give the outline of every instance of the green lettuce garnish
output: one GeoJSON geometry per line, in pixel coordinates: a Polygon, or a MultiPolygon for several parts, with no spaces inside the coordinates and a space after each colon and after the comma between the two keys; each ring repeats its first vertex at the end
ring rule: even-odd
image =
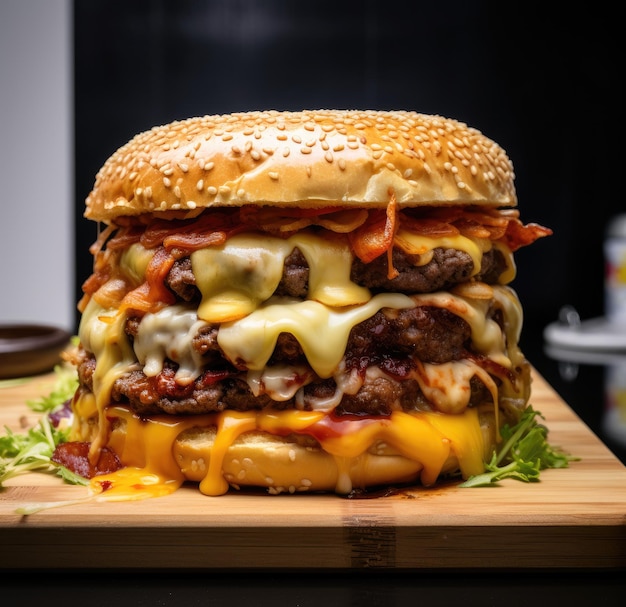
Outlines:
{"type": "Polygon", "coordinates": [[[57,445],[67,441],[69,433],[69,424],[55,424],[51,421],[57,412],[61,412],[73,395],[78,384],[75,370],[60,365],[55,368],[56,378],[51,393],[39,399],[27,401],[27,405],[34,411],[43,414],[36,425],[24,433],[16,433],[5,426],[6,435],[0,437],[0,487],[10,478],[33,471],[46,472],[54,472],[67,482],[86,485],[89,481],[54,463],[51,459],[57,445]]]}
{"type": "Polygon", "coordinates": [[[490,461],[485,465],[486,469],[484,473],[472,476],[462,483],[459,487],[482,487],[495,485],[503,479],[510,478],[525,482],[538,482],[541,470],[549,468],[563,468],[568,467],[570,461],[575,461],[579,459],[566,453],[559,448],[551,445],[547,442],[548,430],[546,426],[538,422],[537,418],[544,419],[541,413],[528,406],[524,411],[519,422],[513,426],[505,425],[501,430],[502,444],[499,449],[494,450],[490,461]]]}

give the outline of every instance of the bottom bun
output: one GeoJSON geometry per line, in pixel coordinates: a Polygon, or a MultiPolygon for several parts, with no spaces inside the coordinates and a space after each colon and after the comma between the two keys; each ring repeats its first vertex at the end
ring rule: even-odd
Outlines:
{"type": "MultiPolygon", "coordinates": [[[[356,457],[337,457],[325,451],[313,441],[296,435],[284,438],[262,432],[252,431],[241,435],[228,449],[222,463],[222,476],[230,486],[236,489],[247,486],[268,488],[270,493],[297,492],[303,491],[349,493],[356,488],[362,489],[373,486],[414,482],[418,477],[424,466],[397,453],[386,453],[382,450],[378,453],[367,451],[356,457]]],[[[194,429],[181,434],[174,447],[175,458],[187,480],[204,482],[209,465],[204,459],[213,447],[215,433],[194,429]]],[[[459,467],[455,457],[445,466],[450,472],[459,467]]]]}
{"type": "MultiPolygon", "coordinates": [[[[155,471],[164,480],[198,483],[200,491],[207,495],[222,495],[230,489],[249,487],[266,488],[270,493],[329,492],[344,494],[369,488],[412,483],[430,485],[443,476],[457,475],[466,477],[483,471],[485,459],[491,451],[495,438],[495,427],[492,412],[475,414],[473,424],[460,424],[446,415],[438,416],[437,424],[447,423],[456,430],[447,437],[442,435],[439,429],[423,424],[428,429],[417,436],[402,433],[398,441],[375,438],[357,449],[346,449],[342,436],[339,443],[320,441],[305,433],[274,434],[256,426],[240,432],[228,431],[243,418],[202,416],[202,422],[190,418],[171,424],[152,419],[141,421],[131,413],[116,406],[109,414],[112,425],[108,443],[119,456],[124,465],[155,471]],[[433,445],[433,450],[421,447],[422,458],[407,456],[413,445],[433,445]]],[[[355,434],[347,437],[354,446],[355,434]]],[[[360,421],[342,423],[358,426],[360,421]]],[[[251,420],[254,416],[250,415],[243,420],[251,420]]]]}

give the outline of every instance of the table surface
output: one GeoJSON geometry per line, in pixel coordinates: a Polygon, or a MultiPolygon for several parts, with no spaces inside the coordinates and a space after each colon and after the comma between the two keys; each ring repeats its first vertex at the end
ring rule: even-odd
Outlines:
{"type": "MultiPolygon", "coordinates": [[[[30,474],[9,480],[0,496],[0,568],[100,568],[236,570],[280,569],[350,571],[374,568],[391,570],[490,569],[566,568],[608,570],[626,566],[626,468],[539,374],[534,375],[532,405],[544,415],[551,442],[581,459],[565,469],[543,471],[539,484],[507,480],[493,488],[461,489],[454,483],[444,483],[428,489],[421,487],[402,488],[388,497],[354,500],[331,495],[272,495],[256,492],[234,492],[213,499],[200,494],[195,487],[186,486],[171,496],[140,501],[113,503],[90,502],[55,508],[22,518],[15,510],[28,503],[72,500],[84,497],[85,488],[67,485],[50,475],[30,474]]],[[[51,376],[35,378],[24,385],[0,389],[0,422],[12,428],[37,420],[25,404],[26,400],[49,390],[51,376]]]]}

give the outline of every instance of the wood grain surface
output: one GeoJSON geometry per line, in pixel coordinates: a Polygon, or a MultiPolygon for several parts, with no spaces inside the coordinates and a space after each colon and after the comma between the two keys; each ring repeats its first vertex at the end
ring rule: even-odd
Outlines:
{"type": "MultiPolygon", "coordinates": [[[[234,492],[218,497],[207,497],[188,485],[168,497],[117,503],[100,503],[93,501],[44,510],[26,517],[15,510],[29,503],[82,499],[86,489],[65,484],[52,475],[32,473],[11,479],[0,492],[0,568],[68,568],[204,569],[221,570],[244,569],[347,569],[384,568],[397,570],[462,568],[467,569],[626,568],[626,469],[543,379],[535,371],[531,404],[544,415],[551,443],[580,458],[565,469],[544,470],[538,483],[505,480],[498,487],[463,489],[449,482],[430,488],[402,488],[390,495],[354,500],[334,495],[269,495],[263,492],[234,492]]],[[[25,404],[28,400],[49,392],[55,377],[47,374],[20,384],[0,387],[0,424],[19,432],[38,419],[25,404]]]]}

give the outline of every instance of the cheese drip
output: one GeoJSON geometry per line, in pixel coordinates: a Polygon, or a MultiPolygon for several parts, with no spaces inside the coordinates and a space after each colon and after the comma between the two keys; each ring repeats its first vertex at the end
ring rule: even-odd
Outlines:
{"type": "MultiPolygon", "coordinates": [[[[185,479],[180,463],[174,455],[176,439],[189,428],[215,428],[214,438],[202,447],[192,477],[199,480],[200,492],[214,497],[226,493],[230,487],[224,476],[237,477],[232,471],[237,462],[229,458],[228,451],[241,435],[250,431],[260,431],[272,434],[299,433],[315,437],[323,451],[331,455],[335,463],[336,492],[347,493],[353,489],[356,478],[363,474],[358,462],[366,453],[399,454],[416,463],[420,482],[426,486],[434,484],[451,456],[457,457],[463,478],[483,472],[484,442],[477,411],[473,408],[460,415],[448,416],[435,413],[413,413],[395,412],[389,417],[377,417],[331,422],[330,432],[325,414],[315,412],[285,411],[234,412],[228,411],[198,416],[158,416],[143,421],[124,407],[107,408],[107,417],[122,420],[124,430],[112,432],[109,446],[117,452],[126,467],[116,472],[91,479],[92,490],[107,500],[140,499],[168,494],[180,486],[185,479]]],[[[311,484],[299,489],[313,491],[321,488],[311,484]]],[[[270,488],[274,485],[271,479],[265,479],[270,488]]]]}
{"type": "Polygon", "coordinates": [[[108,422],[105,416],[105,408],[109,405],[111,392],[115,380],[138,366],[134,351],[125,333],[125,316],[116,310],[107,310],[101,307],[94,298],[89,301],[82,315],[79,330],[79,338],[84,348],[94,354],[96,361],[96,367],[93,374],[93,393],[95,397],[95,405],[98,415],[98,434],[93,439],[90,452],[91,457],[96,458],[100,450],[107,440],[108,430],[108,422]]]}
{"type": "Polygon", "coordinates": [[[416,254],[423,257],[419,265],[424,265],[432,259],[432,251],[436,248],[453,249],[465,252],[471,257],[473,263],[472,276],[479,274],[482,264],[482,254],[491,248],[492,244],[490,240],[486,239],[472,239],[459,234],[454,236],[436,237],[432,237],[415,234],[405,229],[400,228],[394,238],[394,244],[406,252],[412,254],[416,254]]]}
{"type": "Polygon", "coordinates": [[[218,343],[233,363],[243,365],[254,372],[264,369],[275,347],[279,334],[285,332],[292,334],[297,338],[312,369],[322,378],[331,377],[342,359],[345,351],[350,331],[357,324],[371,317],[382,307],[398,309],[411,307],[415,305],[408,296],[398,293],[377,295],[364,304],[344,309],[335,309],[318,302],[273,298],[243,319],[221,325],[218,335],[218,343]]]}
{"type": "Polygon", "coordinates": [[[146,314],[139,325],[137,334],[133,346],[139,362],[144,366],[144,373],[149,377],[154,377],[162,371],[165,357],[179,364],[175,377],[176,382],[182,385],[187,385],[200,376],[202,369],[202,355],[192,347],[192,340],[207,323],[198,319],[195,308],[188,306],[174,305],[164,308],[156,314],[146,314]]]}
{"type": "MultiPolygon", "coordinates": [[[[444,292],[410,296],[395,294],[377,295],[365,304],[348,308],[334,309],[317,302],[289,300],[273,298],[244,319],[223,324],[218,334],[218,341],[228,358],[247,369],[247,380],[253,394],[268,393],[275,401],[284,401],[294,397],[302,405],[302,389],[311,378],[311,371],[306,367],[289,365],[266,366],[279,334],[284,331],[291,332],[301,344],[312,370],[321,377],[333,377],[337,386],[335,394],[314,405],[317,410],[331,411],[341,400],[344,393],[355,394],[363,381],[345,369],[341,363],[350,332],[355,325],[370,317],[383,307],[401,309],[416,305],[441,307],[452,311],[469,324],[475,350],[507,369],[516,368],[524,358],[517,344],[521,333],[522,313],[516,294],[508,286],[485,287],[490,298],[475,298],[444,292]],[[504,334],[498,323],[487,316],[493,306],[502,309],[505,323],[504,334]]],[[[145,368],[146,375],[155,375],[162,369],[166,356],[183,363],[184,378],[196,378],[202,373],[202,360],[193,349],[192,342],[197,327],[204,325],[187,306],[171,306],[153,314],[146,314],[134,342],[137,359],[151,363],[145,368]]],[[[489,375],[475,363],[466,360],[434,365],[424,363],[415,377],[424,393],[439,411],[461,412],[469,402],[471,377],[478,375],[491,391],[496,402],[498,392],[489,375]]],[[[505,383],[501,389],[509,392],[513,389],[505,383]]]]}
{"type": "Polygon", "coordinates": [[[192,267],[197,285],[202,294],[202,300],[198,310],[198,317],[209,322],[225,322],[244,317],[273,295],[281,280],[286,257],[297,247],[306,258],[309,268],[309,288],[308,299],[318,301],[330,306],[345,306],[365,303],[370,297],[370,291],[350,281],[350,273],[353,257],[346,240],[324,238],[302,231],[286,239],[256,234],[241,234],[231,237],[223,246],[200,249],[191,254],[192,267]]]}

